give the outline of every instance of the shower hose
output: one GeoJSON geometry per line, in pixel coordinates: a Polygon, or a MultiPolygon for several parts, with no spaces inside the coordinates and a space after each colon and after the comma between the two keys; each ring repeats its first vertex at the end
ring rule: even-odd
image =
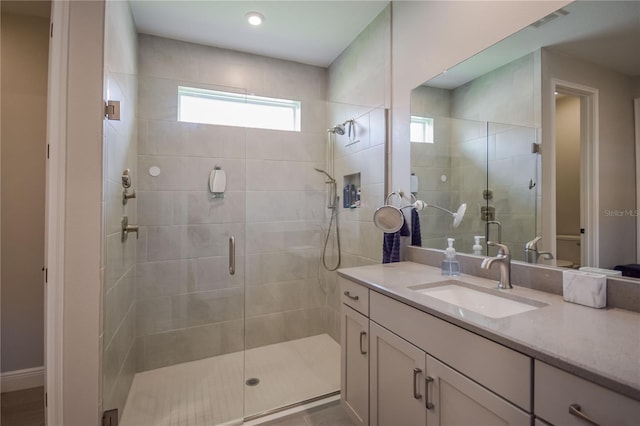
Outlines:
{"type": "Polygon", "coordinates": [[[326,234],[322,256],[322,262],[325,269],[329,271],[334,271],[338,269],[340,265],[341,261],[341,254],[339,233],[338,218],[337,216],[338,212],[338,205],[339,197],[336,197],[333,206],[332,210],[328,229],[326,234]],[[335,229],[336,240],[337,246],[338,256],[336,265],[333,267],[329,267],[327,264],[327,251],[328,243],[330,238],[332,227],[335,229]]]}

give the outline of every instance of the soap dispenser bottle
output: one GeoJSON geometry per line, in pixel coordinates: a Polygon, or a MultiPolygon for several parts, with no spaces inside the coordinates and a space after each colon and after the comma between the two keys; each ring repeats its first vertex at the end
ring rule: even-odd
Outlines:
{"type": "Polygon", "coordinates": [[[474,256],[475,255],[480,255],[484,254],[482,252],[483,248],[481,244],[480,243],[480,239],[484,239],[486,237],[482,236],[474,236],[474,244],[472,248],[474,256]]]}
{"type": "Polygon", "coordinates": [[[455,276],[460,275],[460,269],[458,261],[456,259],[456,252],[453,246],[455,239],[453,238],[447,238],[448,246],[445,250],[445,258],[441,265],[441,269],[442,275],[449,276],[455,276]]]}

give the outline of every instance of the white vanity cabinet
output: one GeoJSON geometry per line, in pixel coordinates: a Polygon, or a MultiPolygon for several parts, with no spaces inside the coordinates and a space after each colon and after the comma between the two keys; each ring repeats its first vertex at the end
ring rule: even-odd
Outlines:
{"type": "Polygon", "coordinates": [[[371,356],[370,361],[370,413],[371,425],[427,425],[427,420],[425,387],[426,369],[426,356],[425,352],[403,339],[385,329],[372,321],[370,325],[371,336],[370,343],[371,356]]]}
{"type": "Polygon", "coordinates": [[[356,425],[369,425],[369,324],[368,311],[368,289],[353,283],[340,279],[341,283],[342,306],[341,313],[341,404],[356,425]]]}
{"type": "Polygon", "coordinates": [[[405,304],[373,291],[370,294],[370,324],[376,323],[418,347],[426,353],[508,401],[519,408],[523,412],[531,413],[532,362],[531,358],[405,304]]]}
{"type": "Polygon", "coordinates": [[[542,362],[535,361],[535,410],[536,416],[554,425],[574,425],[578,426],[593,425],[621,425],[635,426],[640,424],[640,402],[631,399],[542,362]]]}
{"type": "Polygon", "coordinates": [[[357,424],[389,426],[484,424],[491,425],[530,425],[533,416],[495,393],[495,389],[507,392],[513,387],[515,399],[521,399],[523,406],[530,407],[531,359],[394,300],[341,277],[342,309],[342,405],[357,424]],[[488,380],[482,386],[474,381],[495,372],[498,367],[501,378],[488,380]],[[358,306],[369,314],[369,318],[353,309],[354,303],[361,303],[364,298],[368,301],[367,307],[358,306]],[[363,369],[365,337],[368,343],[368,373],[363,369]],[[363,403],[360,395],[367,382],[369,404],[363,403]],[[425,336],[412,335],[412,330],[429,330],[425,336]],[[445,357],[449,353],[456,369],[452,368],[445,357]],[[472,373],[469,378],[459,372],[472,373]],[[363,411],[368,404],[368,417],[363,411]],[[525,386],[525,392],[515,388],[525,386]],[[363,323],[368,320],[368,330],[363,323]],[[435,358],[436,353],[443,362],[435,358]]]}
{"type": "Polygon", "coordinates": [[[498,396],[427,354],[419,348],[371,321],[370,326],[371,339],[370,344],[370,424],[382,426],[407,425],[448,425],[452,426],[469,425],[515,425],[530,426],[531,416],[498,396]]]}
{"type": "Polygon", "coordinates": [[[426,402],[430,408],[427,409],[427,425],[457,426],[464,425],[516,425],[529,426],[531,422],[531,416],[502,398],[432,357],[428,355],[426,369],[428,376],[426,395],[426,402]]]}
{"type": "Polygon", "coordinates": [[[574,425],[578,426],[609,425],[640,425],[640,402],[537,360],[423,311],[407,302],[402,302],[340,276],[342,304],[342,397],[343,405],[357,424],[378,426],[485,425],[574,425]]]}

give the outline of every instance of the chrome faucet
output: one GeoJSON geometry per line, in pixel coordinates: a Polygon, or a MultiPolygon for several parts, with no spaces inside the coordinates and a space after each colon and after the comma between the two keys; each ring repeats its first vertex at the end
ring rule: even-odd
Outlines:
{"type": "Polygon", "coordinates": [[[494,262],[498,262],[499,266],[500,275],[498,289],[512,289],[511,280],[511,255],[507,245],[488,241],[486,245],[498,247],[498,254],[494,257],[489,257],[484,259],[481,265],[482,268],[486,269],[490,269],[494,262]]]}
{"type": "Polygon", "coordinates": [[[525,256],[525,262],[530,263],[537,264],[540,256],[544,256],[548,260],[554,259],[552,253],[547,251],[541,251],[543,252],[538,251],[537,244],[542,238],[541,236],[537,236],[532,240],[526,243],[524,248],[525,256]]]}

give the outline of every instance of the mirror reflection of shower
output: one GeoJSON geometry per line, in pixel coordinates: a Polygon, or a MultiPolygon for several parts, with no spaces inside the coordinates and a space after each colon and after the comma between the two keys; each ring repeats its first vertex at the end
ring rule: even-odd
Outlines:
{"type": "Polygon", "coordinates": [[[355,119],[349,119],[342,123],[338,124],[331,128],[327,129],[327,133],[334,135],[338,135],[342,136],[348,133],[349,142],[352,143],[356,142],[356,134],[355,119]]]}
{"type": "Polygon", "coordinates": [[[343,124],[339,124],[335,126],[326,130],[330,133],[341,135],[344,135],[345,133],[345,125],[343,124]]]}
{"type": "Polygon", "coordinates": [[[337,194],[337,184],[335,179],[328,173],[325,170],[314,168],[314,170],[325,175],[327,179],[325,183],[329,186],[329,192],[327,208],[331,210],[329,225],[326,233],[322,255],[322,263],[326,270],[331,271],[337,270],[341,262],[341,256],[339,232],[338,221],[338,202],[339,198],[337,194]],[[337,261],[334,267],[327,264],[327,255],[328,245],[332,232],[334,236],[337,249],[337,261]]]}

